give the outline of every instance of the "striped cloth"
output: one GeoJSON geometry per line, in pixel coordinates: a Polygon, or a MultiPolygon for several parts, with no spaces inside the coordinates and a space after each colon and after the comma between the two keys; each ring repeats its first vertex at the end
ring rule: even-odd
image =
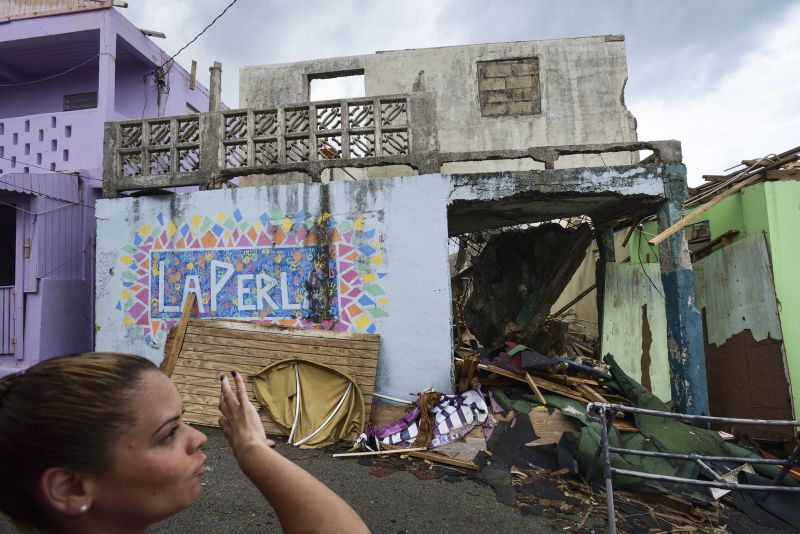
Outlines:
{"type": "MultiPolygon", "coordinates": [[[[460,395],[442,395],[439,401],[431,410],[435,426],[432,440],[428,448],[434,448],[459,439],[468,433],[477,425],[485,425],[490,421],[488,409],[482,394],[479,390],[470,390],[460,395]]],[[[359,441],[364,448],[374,449],[375,441],[385,444],[407,447],[413,442],[419,432],[419,408],[415,408],[399,420],[380,428],[368,427],[365,433],[360,436],[359,441]]]]}

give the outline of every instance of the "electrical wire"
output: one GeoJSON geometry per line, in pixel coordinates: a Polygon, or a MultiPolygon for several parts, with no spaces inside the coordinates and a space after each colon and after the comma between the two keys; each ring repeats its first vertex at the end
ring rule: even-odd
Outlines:
{"type": "Polygon", "coordinates": [[[95,209],[95,207],[90,205],[79,202],[72,202],[50,195],[45,194],[35,190],[23,187],[11,182],[0,180],[0,183],[8,185],[20,190],[36,194],[38,196],[55,200],[66,203],[72,205],[80,205],[90,209],[95,209]]]}
{"type": "Polygon", "coordinates": [[[664,295],[658,288],[650,277],[645,268],[641,260],[640,249],[641,241],[643,237],[644,231],[639,227],[639,236],[637,240],[637,259],[641,269],[643,273],[648,280],[652,286],[663,300],[666,300],[664,295]]]}
{"type": "Polygon", "coordinates": [[[53,169],[49,169],[49,168],[16,159],[0,156],[0,159],[2,159],[20,164],[23,166],[27,166],[45,170],[49,172],[59,173],[73,175],[84,179],[97,181],[102,183],[104,181],[101,179],[72,172],[67,172],[63,170],[53,169]]]}
{"type": "Polygon", "coordinates": [[[92,61],[102,55],[112,55],[107,52],[102,52],[96,54],[90,58],[62,72],[39,79],[25,82],[20,82],[8,84],[0,84],[0,87],[14,87],[28,85],[38,83],[52,79],[56,78],[69,73],[92,61]]]}
{"type": "Polygon", "coordinates": [[[89,255],[92,261],[96,260],[96,255],[95,257],[92,250],[89,246],[92,242],[91,235],[81,251],[72,256],[60,264],[54,267],[47,272],[43,274],[39,275],[38,274],[39,278],[44,278],[76,259],[82,255],[89,255]]]}
{"type": "Polygon", "coordinates": [[[184,50],[193,43],[201,36],[223,16],[238,0],[232,0],[224,9],[221,13],[216,16],[207,26],[190,41],[169,58],[156,69],[156,71],[160,70],[168,63],[172,61],[176,57],[184,50]]]}
{"type": "Polygon", "coordinates": [[[77,202],[73,202],[65,204],[61,206],[40,212],[33,212],[20,207],[13,204],[0,201],[0,205],[10,207],[18,211],[25,213],[29,215],[36,216],[48,214],[70,206],[81,205],[77,202]]]}

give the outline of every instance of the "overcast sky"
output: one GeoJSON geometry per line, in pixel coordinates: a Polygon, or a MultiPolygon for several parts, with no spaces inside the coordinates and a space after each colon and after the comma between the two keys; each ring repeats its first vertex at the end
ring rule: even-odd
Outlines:
{"type": "MultiPolygon", "coordinates": [[[[742,159],[778,153],[800,144],[800,0],[508,0],[405,0],[401,2],[342,0],[315,1],[239,0],[223,17],[176,59],[186,68],[196,58],[200,80],[207,84],[208,68],[215,59],[223,63],[223,101],[231,107],[238,107],[238,70],[242,66],[371,53],[382,50],[613,34],[625,34],[629,77],[625,97],[626,103],[637,119],[640,140],[680,139],[692,186],[700,182],[702,174],[719,174],[742,159]]],[[[128,0],[130,8],[121,10],[137,27],[166,32],[167,39],[154,39],[167,53],[173,54],[224,9],[230,0],[128,0]]]]}

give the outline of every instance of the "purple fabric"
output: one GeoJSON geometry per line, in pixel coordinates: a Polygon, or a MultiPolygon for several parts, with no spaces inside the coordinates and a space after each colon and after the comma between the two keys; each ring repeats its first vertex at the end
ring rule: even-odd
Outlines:
{"type": "Polygon", "coordinates": [[[420,408],[416,406],[400,419],[377,429],[370,425],[366,430],[366,434],[375,436],[380,439],[399,432],[407,428],[418,419],[420,415],[420,408]]]}
{"type": "MultiPolygon", "coordinates": [[[[462,395],[442,395],[433,410],[437,413],[433,431],[432,447],[460,438],[478,424],[484,425],[491,424],[488,415],[488,411],[479,389],[469,391],[462,395]],[[467,421],[466,414],[462,413],[463,409],[471,410],[470,421],[467,421]]],[[[359,441],[366,443],[369,437],[375,438],[379,441],[389,440],[392,444],[407,446],[416,436],[418,422],[421,412],[420,407],[416,406],[398,420],[379,428],[368,426],[359,441]]]]}

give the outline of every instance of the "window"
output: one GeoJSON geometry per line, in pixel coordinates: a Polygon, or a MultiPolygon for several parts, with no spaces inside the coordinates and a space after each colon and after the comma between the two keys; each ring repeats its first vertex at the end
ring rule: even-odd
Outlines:
{"type": "Polygon", "coordinates": [[[338,73],[316,74],[309,77],[309,101],[319,101],[343,99],[360,98],[365,96],[365,81],[363,71],[347,71],[338,73]]]}
{"type": "Polygon", "coordinates": [[[95,108],[97,107],[97,92],[86,92],[88,93],[83,93],[68,95],[64,95],[64,111],[70,111],[95,108]]]}
{"type": "Polygon", "coordinates": [[[481,113],[483,117],[531,115],[541,113],[541,93],[539,81],[539,68],[538,57],[505,60],[483,61],[477,62],[478,85],[481,113]]]}
{"type": "Polygon", "coordinates": [[[703,221],[687,226],[685,229],[685,234],[688,244],[690,252],[694,252],[699,249],[703,248],[705,244],[711,241],[710,234],[710,226],[709,221],[703,221]]]}

